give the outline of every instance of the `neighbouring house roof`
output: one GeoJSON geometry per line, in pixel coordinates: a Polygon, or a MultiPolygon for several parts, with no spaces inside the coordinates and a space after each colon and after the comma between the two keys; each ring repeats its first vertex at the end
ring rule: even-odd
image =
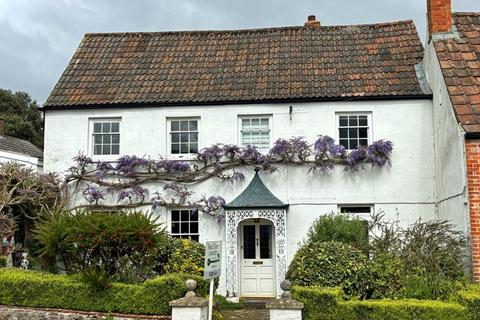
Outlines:
{"type": "Polygon", "coordinates": [[[454,13],[453,16],[454,31],[458,32],[458,37],[440,40],[436,40],[434,44],[448,91],[457,119],[467,133],[480,133],[480,13],[454,13]]]}
{"type": "Polygon", "coordinates": [[[93,107],[101,105],[155,105],[245,103],[269,101],[332,99],[370,97],[404,97],[431,96],[421,90],[414,66],[423,60],[423,48],[412,20],[388,23],[364,25],[305,27],[284,27],[246,30],[86,34],[44,106],[48,108],[61,107],[93,107]]]}
{"type": "Polygon", "coordinates": [[[263,209],[288,208],[289,204],[285,204],[272,194],[269,189],[265,186],[258,173],[258,168],[255,169],[255,174],[249,185],[232,201],[224,206],[225,209],[263,209]]]}
{"type": "Polygon", "coordinates": [[[43,158],[43,151],[28,141],[21,139],[9,136],[4,135],[0,135],[0,150],[10,152],[16,153],[38,158],[43,158]]]}

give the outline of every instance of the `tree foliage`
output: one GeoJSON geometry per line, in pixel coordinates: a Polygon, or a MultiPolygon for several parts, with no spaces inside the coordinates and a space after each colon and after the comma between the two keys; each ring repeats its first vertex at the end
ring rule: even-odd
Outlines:
{"type": "Polygon", "coordinates": [[[42,116],[37,103],[28,93],[19,91],[13,92],[10,90],[0,89],[0,117],[3,117],[6,121],[5,134],[26,140],[27,140],[39,147],[43,147],[43,123],[42,116]]]}

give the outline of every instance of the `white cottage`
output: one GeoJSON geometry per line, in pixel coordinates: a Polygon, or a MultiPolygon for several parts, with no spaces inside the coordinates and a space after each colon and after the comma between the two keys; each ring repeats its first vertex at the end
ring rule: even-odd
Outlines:
{"type": "MultiPolygon", "coordinates": [[[[64,171],[72,165],[72,159],[81,151],[94,161],[114,161],[125,154],[187,162],[194,166],[197,151],[218,143],[237,145],[244,148],[251,144],[266,155],[279,138],[303,137],[312,144],[322,135],[331,135],[345,150],[355,150],[386,138],[394,143],[390,166],[378,167],[367,166],[358,172],[345,172],[342,164],[327,173],[309,171],[313,163],[275,163],[276,171],[254,170],[255,165],[242,165],[234,170],[245,175],[245,181],[226,183],[216,177],[186,184],[198,199],[202,195],[220,195],[227,201],[220,220],[186,205],[159,206],[152,210],[151,203],[143,202],[138,207],[157,213],[173,236],[190,238],[201,241],[223,240],[225,253],[219,291],[232,298],[247,297],[273,297],[281,292],[279,285],[294,254],[313,221],[321,215],[335,211],[351,212],[367,219],[372,211],[381,211],[405,224],[421,219],[439,218],[436,176],[435,171],[432,96],[422,68],[423,48],[412,21],[346,26],[321,26],[314,16],[310,16],[304,26],[246,30],[87,34],[84,38],[43,108],[45,113],[45,171],[64,171]]],[[[130,205],[126,199],[118,201],[113,197],[98,200],[101,206],[116,208],[130,205]]],[[[162,190],[165,183],[150,181],[144,185],[150,195],[162,190]]],[[[72,207],[88,204],[80,192],[72,201],[72,207]]]]}

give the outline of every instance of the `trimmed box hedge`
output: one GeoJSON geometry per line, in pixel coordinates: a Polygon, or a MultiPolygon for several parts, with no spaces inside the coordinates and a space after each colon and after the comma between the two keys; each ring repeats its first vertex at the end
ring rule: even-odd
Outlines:
{"type": "Polygon", "coordinates": [[[292,289],[292,294],[295,299],[304,303],[305,307],[303,313],[303,320],[415,320],[471,320],[475,310],[457,303],[451,303],[436,301],[422,300],[377,300],[355,301],[342,301],[342,294],[340,290],[334,289],[328,289],[313,287],[304,287],[294,286],[292,289]]]}
{"type": "Polygon", "coordinates": [[[184,296],[186,292],[185,280],[190,278],[196,280],[198,284],[196,294],[202,296],[206,296],[208,291],[208,283],[199,276],[184,274],[168,274],[146,281],[140,285],[113,283],[111,288],[99,291],[71,276],[50,274],[36,271],[26,271],[19,269],[0,269],[0,304],[31,307],[54,308],[100,312],[114,312],[130,314],[147,314],[166,315],[172,312],[167,302],[184,296]]]}
{"type": "Polygon", "coordinates": [[[480,285],[473,285],[468,288],[468,289],[460,291],[459,294],[459,298],[461,303],[466,306],[472,316],[472,320],[480,320],[480,285]]]}

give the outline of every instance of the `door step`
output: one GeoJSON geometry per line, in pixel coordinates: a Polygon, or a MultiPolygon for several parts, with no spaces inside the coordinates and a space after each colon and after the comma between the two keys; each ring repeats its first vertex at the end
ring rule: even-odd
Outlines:
{"type": "Polygon", "coordinates": [[[270,302],[275,299],[273,298],[241,298],[243,305],[244,303],[245,308],[252,309],[265,309],[265,307],[266,303],[270,302]]]}

